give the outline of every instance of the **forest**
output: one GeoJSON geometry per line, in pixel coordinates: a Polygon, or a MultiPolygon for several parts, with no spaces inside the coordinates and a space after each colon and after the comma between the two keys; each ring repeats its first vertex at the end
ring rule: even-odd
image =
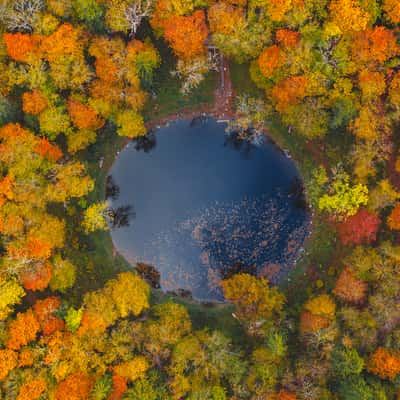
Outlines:
{"type": "Polygon", "coordinates": [[[400,2],[396,0],[0,0],[0,400],[400,400],[400,59],[400,2]],[[227,304],[200,303],[158,289],[142,264],[134,268],[113,250],[108,230],[113,213],[104,199],[107,171],[124,144],[146,137],[149,127],[178,112],[212,112],[218,76],[218,60],[209,55],[210,44],[222,55],[230,74],[233,89],[231,124],[244,135],[252,128],[264,130],[282,147],[290,151],[303,176],[307,200],[312,208],[313,228],[303,255],[291,271],[289,281],[275,287],[266,278],[238,272],[220,282],[227,304]]]}

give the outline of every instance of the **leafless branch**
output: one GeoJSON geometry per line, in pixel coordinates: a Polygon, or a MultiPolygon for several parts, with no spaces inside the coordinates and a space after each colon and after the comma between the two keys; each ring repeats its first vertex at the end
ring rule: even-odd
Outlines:
{"type": "Polygon", "coordinates": [[[204,79],[205,74],[216,67],[211,61],[205,57],[199,57],[189,61],[178,60],[177,66],[176,70],[172,71],[171,74],[172,76],[180,78],[182,82],[181,92],[184,94],[188,94],[191,90],[199,85],[204,79]]]}
{"type": "Polygon", "coordinates": [[[37,21],[37,14],[43,9],[44,5],[43,0],[14,0],[12,5],[6,6],[2,16],[2,19],[6,26],[9,31],[33,32],[33,27],[37,21]]]}
{"type": "Polygon", "coordinates": [[[152,10],[153,6],[153,0],[135,0],[131,5],[127,7],[125,14],[126,19],[129,24],[130,36],[134,37],[135,36],[143,18],[149,16],[152,10]]]}

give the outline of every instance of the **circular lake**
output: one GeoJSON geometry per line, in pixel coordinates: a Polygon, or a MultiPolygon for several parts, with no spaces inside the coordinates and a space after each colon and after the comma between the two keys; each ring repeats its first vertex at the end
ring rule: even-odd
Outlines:
{"type": "Polygon", "coordinates": [[[285,278],[301,252],[304,241],[309,232],[310,216],[304,197],[301,177],[295,165],[280,148],[263,136],[259,135],[251,140],[239,140],[237,135],[225,133],[226,125],[211,118],[179,120],[157,130],[138,142],[132,142],[120,153],[111,170],[107,186],[107,197],[115,216],[111,233],[115,247],[131,263],[141,262],[152,265],[160,272],[162,289],[174,291],[181,289],[190,291],[195,299],[210,301],[224,300],[218,282],[239,270],[265,277],[276,283],[285,278]]]}

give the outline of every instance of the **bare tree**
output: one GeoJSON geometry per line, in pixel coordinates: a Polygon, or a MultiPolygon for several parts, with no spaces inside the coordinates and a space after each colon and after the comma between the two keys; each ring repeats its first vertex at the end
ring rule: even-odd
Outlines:
{"type": "Polygon", "coordinates": [[[128,6],[125,12],[125,16],[128,23],[129,24],[130,36],[134,37],[135,36],[143,18],[147,17],[150,15],[153,8],[153,0],[136,0],[129,6],[128,6]]]}
{"type": "Polygon", "coordinates": [[[216,69],[216,65],[212,63],[212,61],[206,57],[198,57],[188,61],[178,60],[176,70],[172,71],[171,74],[172,76],[180,78],[182,82],[181,92],[184,94],[188,94],[192,89],[196,87],[204,80],[204,76],[210,71],[216,69]]]}
{"type": "Polygon", "coordinates": [[[13,31],[32,32],[34,26],[37,21],[38,16],[36,15],[43,9],[44,5],[43,0],[14,0],[16,1],[7,2],[3,3],[1,13],[1,18],[4,23],[9,31],[13,31]]]}
{"type": "Polygon", "coordinates": [[[266,103],[261,99],[251,97],[247,95],[241,95],[236,98],[236,118],[228,123],[227,132],[233,132],[237,133],[239,138],[252,141],[258,138],[259,134],[263,131],[266,122],[272,111],[271,106],[266,103]]]}

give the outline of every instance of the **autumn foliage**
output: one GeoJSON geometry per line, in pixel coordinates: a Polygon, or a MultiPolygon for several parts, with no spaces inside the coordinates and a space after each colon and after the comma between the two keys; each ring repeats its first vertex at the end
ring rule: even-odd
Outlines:
{"type": "Polygon", "coordinates": [[[67,105],[68,111],[75,126],[80,129],[92,129],[96,130],[100,128],[104,125],[104,120],[99,116],[97,112],[90,107],[73,98],[69,98],[67,105]]]}
{"type": "Polygon", "coordinates": [[[16,61],[23,62],[27,62],[30,56],[37,52],[39,50],[39,46],[41,42],[42,37],[38,35],[23,34],[19,32],[15,33],[7,33],[3,34],[3,40],[4,40],[9,57],[16,61]]]}
{"type": "Polygon", "coordinates": [[[18,395],[17,400],[34,400],[38,399],[45,390],[46,390],[47,386],[45,379],[41,378],[38,378],[25,383],[22,385],[18,395]]]}
{"type": "Polygon", "coordinates": [[[368,287],[367,283],[360,280],[355,275],[349,267],[345,267],[342,271],[337,280],[333,292],[337,297],[346,302],[353,303],[357,304],[363,302],[367,294],[368,287]]]}
{"type": "Polygon", "coordinates": [[[62,156],[62,152],[59,147],[55,144],[53,144],[48,140],[44,138],[40,138],[37,143],[35,147],[35,151],[41,155],[41,156],[46,158],[53,162],[57,162],[62,156]]]}
{"type": "Polygon", "coordinates": [[[295,6],[301,7],[304,5],[303,0],[272,0],[267,3],[267,10],[268,14],[272,21],[276,22],[280,22],[285,19],[286,13],[290,11],[292,7],[297,7],[295,6]]]}
{"type": "MultiPolygon", "coordinates": [[[[397,156],[395,170],[400,171],[397,130],[400,118],[400,0],[148,0],[3,0],[0,8],[0,225],[2,256],[0,262],[0,398],[13,400],[232,399],[294,400],[298,398],[354,400],[394,398],[399,387],[400,370],[399,331],[400,249],[397,232],[400,228],[400,193],[390,167],[397,156]],[[227,303],[232,303],[232,319],[221,332],[191,321],[191,315],[181,301],[150,304],[161,296],[152,296],[149,285],[133,272],[122,272],[100,287],[99,281],[122,262],[110,259],[110,251],[96,252],[101,242],[91,232],[107,228],[110,204],[96,200],[99,185],[87,173],[88,168],[96,179],[102,150],[115,150],[122,142],[117,135],[135,139],[146,135],[149,119],[177,112],[180,106],[212,108],[208,99],[215,76],[220,81],[215,93],[217,110],[232,118],[247,135],[270,121],[283,127],[269,132],[288,144],[306,173],[307,198],[315,212],[324,214],[313,227],[316,252],[311,251],[309,276],[312,280],[307,289],[288,278],[285,294],[262,278],[243,273],[228,276],[219,282],[227,303]],[[231,335],[242,326],[241,335],[257,336],[257,340],[246,339],[244,345],[231,335]],[[205,80],[194,97],[181,97],[205,80]],[[247,67],[257,89],[246,82],[247,67]],[[223,64],[224,74],[207,74],[223,64]],[[308,346],[293,354],[294,344],[308,346]],[[175,94],[177,80],[185,90],[175,94]],[[88,148],[99,136],[102,142],[88,148]],[[174,82],[166,82],[170,71],[174,82]]],[[[294,226],[286,237],[302,240],[308,232],[294,226]]],[[[217,306],[208,320],[222,317],[217,306]]],[[[290,265],[279,268],[283,276],[290,265]]],[[[249,265],[256,271],[263,266],[249,265]]]]}
{"type": "Polygon", "coordinates": [[[308,79],[304,76],[292,76],[281,81],[274,87],[272,91],[272,95],[276,102],[276,110],[283,112],[290,106],[298,104],[306,95],[307,91],[308,79]]]}
{"type": "Polygon", "coordinates": [[[304,308],[308,311],[315,315],[319,315],[330,319],[334,318],[336,310],[336,306],[331,297],[326,294],[322,294],[311,299],[305,304],[304,308]]]}
{"type": "Polygon", "coordinates": [[[383,9],[385,12],[386,17],[393,23],[396,24],[400,23],[400,3],[396,0],[383,0],[383,9]]]}
{"type": "Polygon", "coordinates": [[[388,217],[387,222],[391,230],[399,230],[400,228],[400,203],[397,203],[393,209],[388,217]]]}
{"type": "Polygon", "coordinates": [[[221,286],[223,290],[225,298],[236,305],[236,314],[238,318],[248,322],[250,328],[258,319],[271,319],[278,318],[285,302],[285,296],[278,291],[276,287],[269,287],[269,281],[263,278],[259,278],[243,273],[239,273],[221,282],[221,286]]]}
{"type": "Polygon", "coordinates": [[[354,215],[341,222],[338,228],[339,237],[342,243],[346,245],[351,244],[355,244],[370,243],[376,240],[376,235],[378,231],[381,221],[378,215],[365,209],[361,209],[354,215]]]}
{"type": "Polygon", "coordinates": [[[267,48],[262,52],[258,59],[258,63],[260,70],[264,76],[268,77],[274,73],[275,69],[283,65],[285,58],[284,54],[278,46],[274,45],[267,48]]]}
{"type": "Polygon", "coordinates": [[[332,18],[334,22],[338,27],[343,34],[350,31],[363,31],[367,26],[370,19],[370,16],[367,11],[363,10],[357,0],[334,0],[330,3],[329,8],[332,18]]]}
{"type": "Polygon", "coordinates": [[[35,360],[34,353],[32,349],[28,347],[23,347],[19,352],[18,367],[28,367],[33,365],[35,360]]]}
{"type": "Polygon", "coordinates": [[[20,279],[25,289],[36,291],[37,290],[41,291],[48,287],[52,276],[52,266],[48,263],[39,263],[32,267],[28,267],[20,273],[20,279]]]}
{"type": "Polygon", "coordinates": [[[221,33],[227,35],[234,34],[235,30],[244,25],[244,15],[243,10],[232,5],[224,2],[218,2],[213,4],[208,11],[208,19],[210,27],[210,31],[214,33],[221,33]]]}
{"type": "Polygon", "coordinates": [[[18,354],[17,352],[7,349],[0,349],[0,381],[4,380],[7,376],[10,371],[11,371],[17,366],[18,354]]]}
{"type": "Polygon", "coordinates": [[[387,349],[380,346],[371,356],[368,362],[367,369],[372,373],[378,376],[383,379],[394,379],[400,372],[400,355],[398,351],[387,349]]]}
{"type": "Polygon", "coordinates": [[[85,37],[80,29],[73,26],[70,24],[66,23],[59,26],[56,31],[47,37],[43,38],[40,49],[44,57],[50,62],[57,62],[61,56],[70,56],[74,58],[78,58],[82,57],[83,48],[86,41],[85,37]]]}
{"type": "Polygon", "coordinates": [[[8,175],[6,176],[0,180],[0,205],[4,204],[7,200],[12,200],[14,197],[13,187],[14,185],[14,181],[11,176],[8,175]]]}
{"type": "Polygon", "coordinates": [[[129,272],[125,272],[118,275],[117,279],[111,280],[107,283],[106,287],[95,292],[87,293],[84,301],[85,305],[80,328],[78,332],[82,335],[88,332],[95,332],[99,333],[103,332],[119,318],[124,318],[130,315],[138,316],[141,312],[149,307],[149,287],[140,277],[129,272]]]}
{"type": "Polygon", "coordinates": [[[47,299],[41,300],[36,301],[33,308],[36,317],[40,325],[42,333],[45,335],[49,335],[55,332],[55,331],[64,329],[64,322],[60,317],[55,316],[56,311],[60,308],[61,304],[60,299],[56,297],[48,297],[47,299]]]}
{"type": "Polygon", "coordinates": [[[205,41],[208,35],[208,29],[205,20],[205,13],[201,9],[188,16],[171,16],[165,23],[165,31],[164,35],[166,40],[167,40],[178,57],[186,60],[198,55],[205,53],[205,46],[204,48],[205,41]]]}
{"type": "Polygon", "coordinates": [[[319,315],[315,315],[308,311],[303,311],[300,316],[300,332],[303,334],[316,332],[322,329],[327,328],[330,324],[330,320],[327,318],[319,315]]]}
{"type": "Polygon", "coordinates": [[[271,400],[297,400],[297,396],[293,393],[290,392],[286,390],[282,390],[277,393],[277,394],[273,396],[271,400]]]}
{"type": "Polygon", "coordinates": [[[34,115],[38,115],[48,107],[48,101],[39,90],[35,90],[31,92],[27,92],[23,93],[22,98],[22,105],[24,113],[29,113],[34,115]]]}
{"type": "Polygon", "coordinates": [[[78,372],[69,376],[57,386],[55,394],[55,400],[85,400],[87,399],[92,388],[94,383],[92,378],[87,374],[82,372],[78,372]]]}
{"type": "Polygon", "coordinates": [[[8,332],[8,337],[7,348],[14,350],[19,350],[23,346],[36,339],[36,335],[39,333],[40,327],[39,323],[31,309],[30,309],[24,313],[18,313],[16,319],[10,322],[8,332]]]}
{"type": "Polygon", "coordinates": [[[128,389],[127,384],[127,379],[120,376],[114,373],[112,377],[113,384],[112,386],[112,390],[111,392],[108,400],[120,400],[128,389]]]}
{"type": "Polygon", "coordinates": [[[158,33],[164,29],[168,19],[172,16],[176,15],[177,16],[190,15],[194,10],[194,5],[192,1],[178,0],[157,0],[155,3],[154,11],[151,17],[150,22],[154,30],[158,33]]]}
{"type": "Polygon", "coordinates": [[[385,75],[383,73],[372,71],[362,70],[359,75],[359,85],[361,89],[363,94],[363,98],[367,101],[376,99],[383,94],[384,94],[386,87],[385,75]]]}
{"type": "Polygon", "coordinates": [[[149,368],[149,364],[147,360],[142,356],[138,356],[129,361],[117,365],[112,369],[117,375],[130,381],[134,381],[139,378],[144,377],[146,372],[149,368]]]}
{"type": "Polygon", "coordinates": [[[316,332],[324,328],[327,328],[331,323],[335,316],[336,310],[336,306],[330,296],[326,294],[322,294],[311,299],[307,301],[305,305],[300,317],[300,332],[303,334],[316,332]]]}
{"type": "Polygon", "coordinates": [[[351,47],[352,55],[353,59],[360,63],[362,65],[364,64],[372,67],[378,63],[382,63],[399,54],[399,46],[394,32],[381,26],[360,32],[354,35],[351,47]]]}
{"type": "Polygon", "coordinates": [[[299,32],[291,30],[283,29],[278,29],[276,32],[276,42],[284,48],[290,48],[294,47],[299,43],[300,39],[301,36],[299,32]]]}

